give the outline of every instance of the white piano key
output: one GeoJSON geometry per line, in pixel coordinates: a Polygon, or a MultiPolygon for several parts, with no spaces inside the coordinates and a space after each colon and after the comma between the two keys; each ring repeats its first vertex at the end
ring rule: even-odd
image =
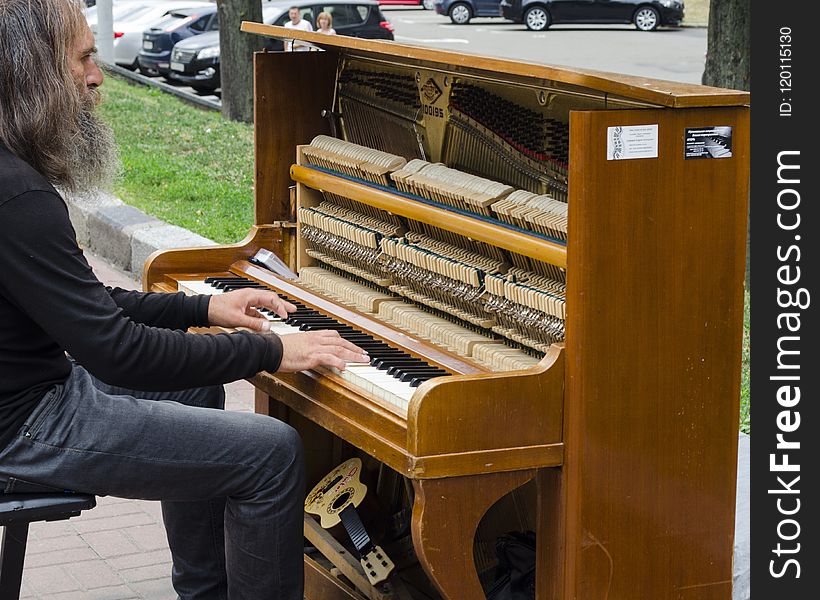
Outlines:
{"type": "Polygon", "coordinates": [[[178,290],[183,292],[187,295],[198,295],[202,294],[209,295],[218,295],[224,293],[224,291],[200,280],[178,280],[178,290]]]}

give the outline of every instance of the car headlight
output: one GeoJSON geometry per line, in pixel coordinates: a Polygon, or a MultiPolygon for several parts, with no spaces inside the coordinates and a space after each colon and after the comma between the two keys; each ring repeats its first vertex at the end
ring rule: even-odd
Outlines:
{"type": "Polygon", "coordinates": [[[678,7],[682,5],[682,2],[679,0],[660,0],[660,4],[667,8],[678,7]]]}
{"type": "Polygon", "coordinates": [[[212,46],[214,47],[209,47],[199,51],[197,55],[199,59],[206,59],[218,57],[220,54],[220,46],[212,46]]]}

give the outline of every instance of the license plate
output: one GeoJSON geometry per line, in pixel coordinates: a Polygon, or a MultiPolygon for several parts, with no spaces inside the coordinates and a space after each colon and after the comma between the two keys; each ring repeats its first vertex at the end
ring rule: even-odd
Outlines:
{"type": "Polygon", "coordinates": [[[177,62],[171,62],[170,65],[171,70],[177,71],[184,72],[185,68],[184,64],[177,62]]]}
{"type": "Polygon", "coordinates": [[[143,41],[143,48],[147,50],[152,50],[153,48],[153,42],[149,41],[143,41]]]}

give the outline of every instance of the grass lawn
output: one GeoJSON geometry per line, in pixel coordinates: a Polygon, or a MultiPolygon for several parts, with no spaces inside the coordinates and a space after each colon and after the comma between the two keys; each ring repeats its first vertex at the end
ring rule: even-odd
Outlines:
{"type": "Polygon", "coordinates": [[[108,76],[101,90],[105,98],[101,108],[104,117],[114,130],[124,167],[124,174],[114,191],[123,201],[165,221],[188,229],[221,243],[237,242],[245,236],[253,223],[253,132],[251,126],[223,120],[219,114],[194,107],[156,89],[133,85],[114,76],[108,76]]]}
{"type": "MultiPolygon", "coordinates": [[[[102,89],[105,97],[101,112],[114,129],[124,166],[124,176],[113,190],[121,199],[149,214],[222,243],[236,242],[244,237],[253,223],[253,135],[251,126],[224,121],[218,113],[200,110],[156,89],[133,85],[110,75],[102,89]]],[[[745,297],[741,402],[741,430],[750,433],[749,358],[749,294],[745,297]]]]}
{"type": "Polygon", "coordinates": [[[709,8],[710,0],[684,0],[684,19],[683,24],[686,26],[707,26],[708,22],[709,8]]]}

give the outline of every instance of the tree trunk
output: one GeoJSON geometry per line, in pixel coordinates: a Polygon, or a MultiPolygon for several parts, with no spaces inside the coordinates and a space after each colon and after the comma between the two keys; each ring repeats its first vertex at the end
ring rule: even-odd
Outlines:
{"type": "Polygon", "coordinates": [[[248,122],[253,121],[253,53],[262,49],[263,39],[259,36],[240,32],[241,21],[262,22],[262,13],[261,0],[217,0],[220,24],[220,61],[222,97],[222,114],[226,119],[248,122]]]}
{"type": "MultiPolygon", "coordinates": [[[[751,0],[710,0],[707,59],[702,79],[704,85],[750,91],[750,69],[751,37],[750,16],[751,0]]],[[[746,290],[750,290],[750,220],[747,218],[746,290]]]]}
{"type": "Polygon", "coordinates": [[[750,87],[750,59],[751,43],[750,10],[751,0],[710,0],[707,58],[702,83],[706,85],[749,91],[750,87]]]}

